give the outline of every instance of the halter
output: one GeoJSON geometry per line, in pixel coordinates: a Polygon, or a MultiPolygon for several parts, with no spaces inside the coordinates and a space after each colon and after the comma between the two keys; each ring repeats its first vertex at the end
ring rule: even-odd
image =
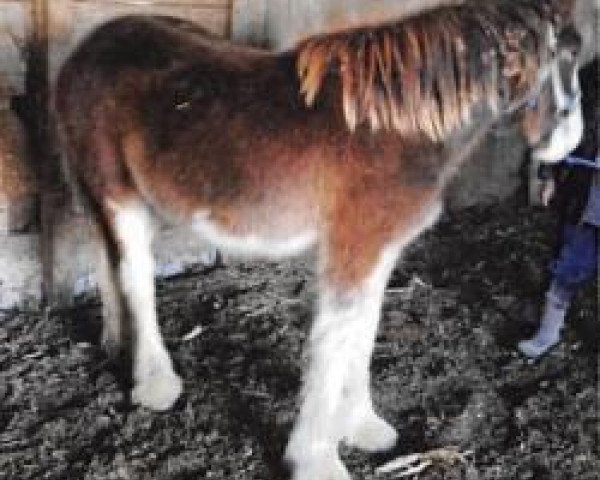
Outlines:
{"type": "MultiPolygon", "coordinates": [[[[520,109],[531,110],[537,107],[539,102],[539,97],[541,93],[541,87],[537,87],[534,91],[530,93],[524,101],[516,106],[509,110],[509,113],[513,113],[519,111],[520,109]]],[[[564,108],[558,111],[557,113],[563,113],[567,115],[573,112],[578,106],[581,99],[581,94],[580,90],[578,90],[570,95],[566,94],[565,95],[567,99],[567,103],[564,108]]]]}

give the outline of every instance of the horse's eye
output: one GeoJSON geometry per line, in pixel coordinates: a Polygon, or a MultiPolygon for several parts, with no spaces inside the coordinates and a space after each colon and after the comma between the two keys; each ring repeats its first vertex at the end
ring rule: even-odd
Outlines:
{"type": "Polygon", "coordinates": [[[570,112],[568,109],[562,109],[558,112],[558,116],[562,119],[566,119],[569,116],[570,112]]]}

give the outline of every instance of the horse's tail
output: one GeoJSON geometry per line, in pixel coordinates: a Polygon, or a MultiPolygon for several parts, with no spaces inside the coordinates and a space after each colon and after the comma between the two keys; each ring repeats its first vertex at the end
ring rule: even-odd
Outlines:
{"type": "Polygon", "coordinates": [[[86,168],[84,156],[90,153],[86,149],[86,140],[82,134],[83,122],[90,121],[91,101],[88,97],[75,93],[85,90],[84,67],[71,57],[65,62],[58,75],[51,95],[51,117],[55,126],[55,136],[59,151],[61,172],[71,194],[71,205],[75,212],[82,215],[85,219],[95,251],[94,260],[96,267],[97,281],[102,296],[104,322],[103,343],[110,354],[115,354],[119,343],[114,340],[121,331],[119,324],[122,310],[116,293],[117,289],[116,279],[110,269],[111,255],[114,245],[99,199],[94,195],[80,169],[86,168]]]}
{"type": "Polygon", "coordinates": [[[68,187],[71,194],[71,199],[72,205],[76,213],[82,213],[89,201],[75,168],[75,160],[77,156],[77,152],[73,140],[73,136],[69,134],[67,125],[69,117],[76,105],[71,105],[72,99],[69,93],[70,74],[69,61],[68,59],[64,66],[60,71],[55,84],[51,92],[50,105],[50,117],[54,126],[54,135],[58,147],[59,165],[64,180],[68,187]]]}

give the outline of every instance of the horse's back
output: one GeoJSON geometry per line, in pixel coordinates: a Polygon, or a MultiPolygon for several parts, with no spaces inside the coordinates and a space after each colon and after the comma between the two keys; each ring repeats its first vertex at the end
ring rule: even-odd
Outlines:
{"type": "Polygon", "coordinates": [[[234,44],[209,32],[194,22],[174,17],[155,15],[128,15],[105,23],[92,32],[81,44],[67,62],[66,67],[76,63],[78,67],[90,65],[110,71],[118,72],[125,68],[146,70],[150,69],[163,70],[171,67],[178,62],[191,61],[195,58],[205,58],[218,59],[220,64],[232,68],[239,67],[271,55],[266,51],[234,44]]]}

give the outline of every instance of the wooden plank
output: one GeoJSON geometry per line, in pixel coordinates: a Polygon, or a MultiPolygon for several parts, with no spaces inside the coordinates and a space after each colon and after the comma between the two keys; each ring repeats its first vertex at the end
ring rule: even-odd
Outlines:
{"type": "Polygon", "coordinates": [[[26,92],[29,108],[36,113],[29,120],[31,154],[36,163],[40,185],[40,254],[42,266],[42,295],[43,301],[48,301],[53,291],[54,279],[53,273],[54,257],[54,221],[58,208],[56,200],[63,197],[64,191],[59,168],[52,155],[53,149],[52,137],[50,133],[50,88],[48,72],[49,68],[49,0],[31,0],[31,34],[28,40],[28,60],[26,82],[26,92]]]}
{"type": "Polygon", "coordinates": [[[173,7],[188,6],[203,8],[207,7],[212,8],[218,7],[225,8],[229,8],[230,4],[230,0],[72,0],[73,3],[84,4],[92,4],[107,9],[112,5],[124,5],[129,6],[133,5],[142,6],[169,6],[173,7]]]}

